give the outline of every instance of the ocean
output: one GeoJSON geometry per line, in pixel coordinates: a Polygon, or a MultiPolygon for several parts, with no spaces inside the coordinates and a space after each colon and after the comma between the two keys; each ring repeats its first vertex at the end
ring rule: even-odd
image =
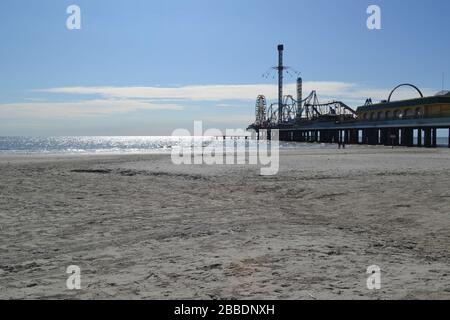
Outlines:
{"type": "MultiPolygon", "coordinates": [[[[0,137],[0,154],[137,154],[146,153],[165,152],[169,153],[173,148],[206,145],[217,143],[222,144],[222,139],[217,140],[213,137],[205,137],[203,141],[199,138],[162,136],[155,136],[139,137],[131,136],[109,137],[89,136],[91,137],[0,137]]],[[[291,142],[280,142],[280,149],[299,149],[336,148],[336,145],[299,143],[291,142]]],[[[438,143],[440,147],[448,147],[448,142],[447,138],[438,138],[438,143]]],[[[250,149],[256,147],[257,142],[249,140],[247,145],[250,149]]],[[[241,139],[236,141],[237,144],[246,144],[245,140],[241,139]]]]}

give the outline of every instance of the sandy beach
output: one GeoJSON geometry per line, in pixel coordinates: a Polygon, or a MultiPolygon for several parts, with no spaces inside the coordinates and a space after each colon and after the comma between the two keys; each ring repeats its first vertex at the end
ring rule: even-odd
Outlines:
{"type": "Polygon", "coordinates": [[[450,149],[416,149],[354,146],[345,150],[329,149],[282,150],[279,175],[269,177],[260,176],[258,166],[174,166],[168,155],[40,156],[34,155],[0,156],[0,299],[237,299],[450,299],[450,149]],[[366,268],[377,264],[382,270],[382,286],[380,290],[368,290],[366,268]],[[82,290],[68,290],[66,268],[70,265],[80,265],[82,290]]]}

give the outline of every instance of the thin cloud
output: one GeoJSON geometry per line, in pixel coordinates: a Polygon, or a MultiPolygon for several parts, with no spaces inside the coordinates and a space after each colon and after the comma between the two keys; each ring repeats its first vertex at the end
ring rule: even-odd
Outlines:
{"type": "Polygon", "coordinates": [[[95,116],[99,116],[113,114],[127,113],[140,110],[183,110],[183,106],[175,104],[156,104],[151,102],[123,99],[125,100],[91,100],[71,102],[30,102],[20,103],[0,104],[0,112],[8,117],[27,116],[31,116],[37,118],[47,118],[51,117],[60,118],[72,117],[95,116]]]}
{"type": "MultiPolygon", "coordinates": [[[[271,84],[246,84],[242,85],[205,85],[174,87],[69,87],[53,88],[38,90],[40,92],[59,94],[86,95],[97,95],[102,97],[113,98],[146,99],[161,99],[201,101],[251,100],[255,100],[258,95],[263,94],[269,99],[275,99],[277,96],[277,85],[271,84]]],[[[355,84],[341,82],[304,82],[304,91],[317,90],[326,95],[331,95],[348,90],[355,84]]],[[[295,84],[287,84],[285,88],[287,94],[295,94],[296,90],[295,84]]]]}
{"type": "MultiPolygon", "coordinates": [[[[189,107],[194,102],[214,102],[213,107],[220,108],[233,106],[251,109],[257,96],[261,94],[265,94],[269,104],[277,100],[277,85],[271,84],[247,84],[243,85],[206,85],[175,87],[67,87],[43,89],[37,91],[44,93],[74,95],[79,100],[66,102],[31,100],[19,103],[0,104],[0,113],[4,117],[16,117],[21,116],[55,118],[93,116],[100,116],[130,113],[140,110],[182,110],[189,107]],[[96,96],[96,99],[90,99],[82,100],[83,96],[96,96]],[[235,101],[240,101],[239,105],[235,101]]],[[[369,88],[352,83],[331,81],[310,81],[303,83],[303,97],[307,96],[312,90],[316,90],[320,101],[340,100],[352,107],[362,105],[366,98],[372,98],[374,102],[387,99],[390,89],[369,88]]],[[[415,97],[416,93],[408,90],[400,90],[394,96],[395,100],[415,97]]],[[[296,95],[296,83],[286,84],[284,94],[296,95]]],[[[223,124],[237,121],[242,122],[245,118],[235,119],[231,113],[228,120],[221,117],[223,124]]],[[[432,95],[433,91],[429,89],[422,90],[425,95],[432,95]]],[[[253,113],[249,113],[249,119],[253,118],[253,113]]]]}
{"type": "MultiPolygon", "coordinates": [[[[273,84],[245,84],[243,85],[204,85],[173,87],[69,87],[53,88],[38,90],[40,92],[59,94],[84,95],[93,95],[108,99],[143,99],[164,101],[176,101],[180,100],[189,101],[205,101],[224,102],[233,100],[250,101],[254,101],[258,95],[264,94],[268,100],[277,100],[277,85],[273,84]]],[[[313,90],[315,89],[321,101],[340,100],[347,104],[359,105],[363,104],[367,98],[372,98],[374,101],[386,99],[391,89],[373,88],[369,88],[353,83],[333,81],[308,81],[303,83],[303,96],[305,97],[313,90]]],[[[286,85],[284,90],[285,94],[296,95],[296,83],[291,83],[286,85]]],[[[415,93],[408,91],[402,91],[396,94],[396,99],[403,99],[412,97],[415,93]]],[[[425,95],[431,95],[433,91],[429,89],[424,90],[425,95]]]]}

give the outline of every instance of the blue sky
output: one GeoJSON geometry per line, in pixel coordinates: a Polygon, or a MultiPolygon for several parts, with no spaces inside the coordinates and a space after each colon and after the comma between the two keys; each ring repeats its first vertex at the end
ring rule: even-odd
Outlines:
{"type": "MultiPolygon", "coordinates": [[[[441,90],[442,72],[446,73],[446,87],[450,87],[449,33],[450,29],[450,4],[449,0],[415,1],[394,0],[384,1],[346,0],[336,1],[314,0],[226,0],[167,0],[163,1],[133,0],[126,1],[110,0],[42,0],[38,1],[2,0],[0,6],[0,135],[167,135],[177,128],[191,129],[194,120],[203,120],[206,127],[227,128],[245,127],[254,118],[254,101],[260,92],[275,101],[275,79],[260,76],[270,67],[276,64],[278,43],[285,43],[285,63],[300,71],[305,83],[305,91],[317,89],[320,100],[340,99],[352,106],[364,103],[365,98],[383,99],[396,84],[407,82],[415,83],[429,95],[441,90]],[[66,25],[66,8],[73,3],[81,8],[82,30],[67,30],[66,25]],[[368,30],[366,9],[371,4],[379,5],[382,13],[382,30],[368,30]]],[[[415,94],[406,90],[399,97],[415,94]]],[[[287,93],[293,93],[293,86],[288,84],[287,93]]],[[[287,83],[293,83],[296,79],[287,77],[287,83]]]]}

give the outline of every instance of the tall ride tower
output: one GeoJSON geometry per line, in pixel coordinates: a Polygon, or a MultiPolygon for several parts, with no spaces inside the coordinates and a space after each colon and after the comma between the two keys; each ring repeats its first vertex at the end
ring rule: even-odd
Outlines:
{"type": "Polygon", "coordinates": [[[285,45],[282,44],[278,45],[278,51],[279,57],[278,68],[278,120],[279,124],[281,124],[283,119],[282,120],[283,108],[283,72],[285,68],[283,65],[283,56],[284,46],[285,45]]]}
{"type": "MultiPolygon", "coordinates": [[[[278,110],[274,110],[270,113],[275,117],[275,113],[278,113],[278,124],[283,124],[287,119],[287,115],[290,111],[286,110],[287,106],[284,98],[293,98],[290,96],[284,97],[283,92],[284,70],[290,76],[294,74],[299,75],[299,72],[292,68],[284,65],[283,61],[284,45],[279,43],[278,47],[278,65],[270,68],[262,77],[267,78],[271,75],[271,70],[277,70],[278,74],[278,110]],[[283,119],[283,113],[284,115],[286,119],[283,119]],[[293,74],[289,72],[292,70],[293,74]]],[[[297,98],[301,98],[302,84],[301,78],[298,78],[297,98]]],[[[276,104],[271,104],[270,109],[272,110],[272,106],[276,106],[276,104]]],[[[294,98],[290,100],[295,101],[294,98]]],[[[270,120],[272,121],[272,115],[270,120]]],[[[275,122],[274,118],[273,121],[275,122]]]]}

